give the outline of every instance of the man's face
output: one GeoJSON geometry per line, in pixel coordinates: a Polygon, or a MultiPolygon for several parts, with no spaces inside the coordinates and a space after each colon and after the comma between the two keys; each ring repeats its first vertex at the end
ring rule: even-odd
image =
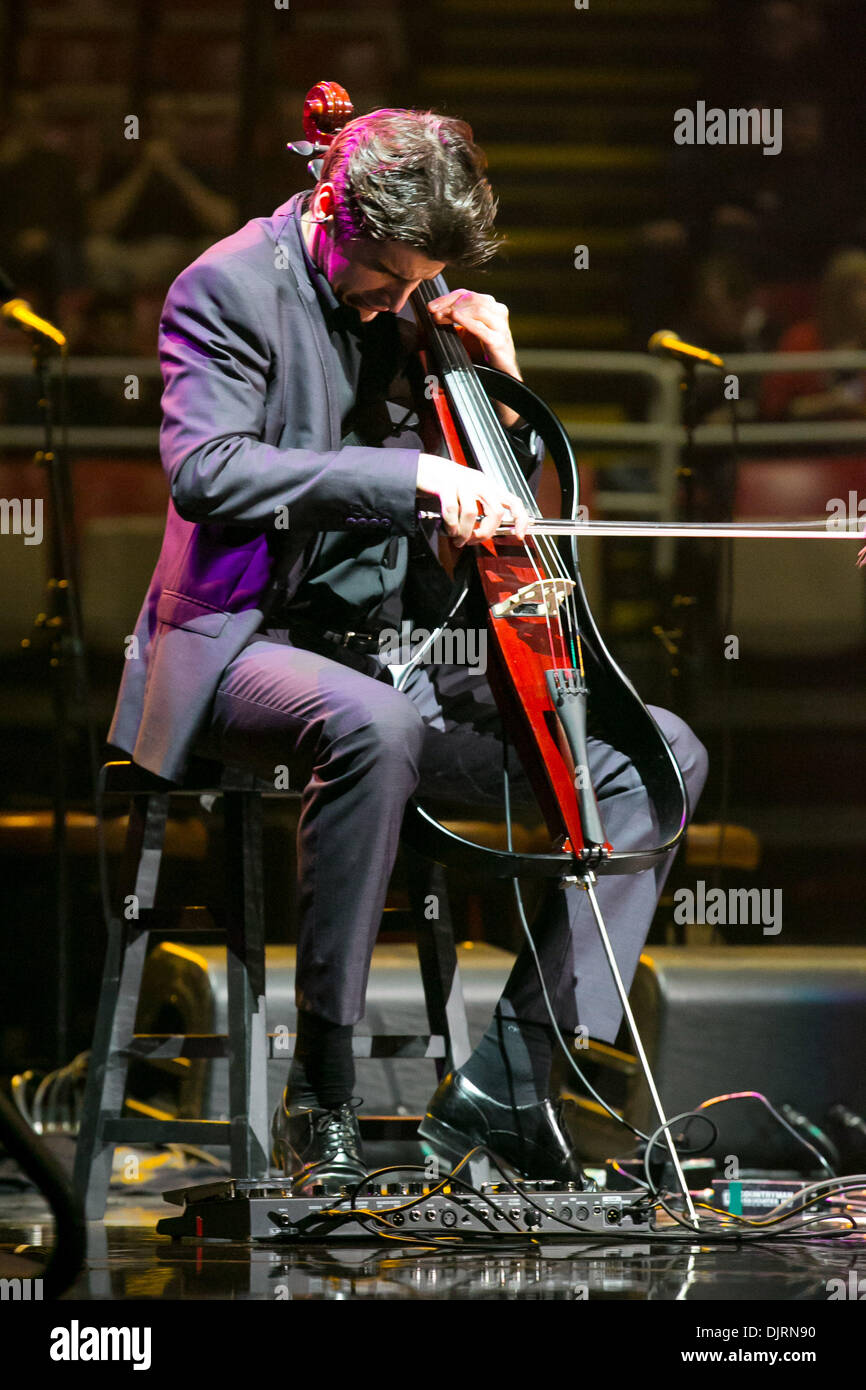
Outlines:
{"type": "Polygon", "coordinates": [[[430,261],[416,248],[394,240],[378,241],[364,239],[336,242],[328,237],[327,250],[322,268],[337,298],[343,303],[358,310],[362,323],[370,322],[380,312],[399,312],[422,280],[432,279],[445,269],[445,263],[430,261]]]}
{"type": "Polygon", "coordinates": [[[362,322],[370,322],[379,312],[399,312],[422,280],[432,279],[445,269],[445,263],[431,261],[418,249],[400,241],[360,238],[341,241],[336,240],[333,219],[311,223],[308,244],[314,260],[324,274],[338,299],[358,311],[362,322]]]}

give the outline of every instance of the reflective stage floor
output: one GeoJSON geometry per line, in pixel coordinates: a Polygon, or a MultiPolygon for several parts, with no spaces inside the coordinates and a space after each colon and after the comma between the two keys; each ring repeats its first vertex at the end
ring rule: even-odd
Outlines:
{"type": "MultiPolygon", "coordinates": [[[[698,1242],[683,1231],[587,1239],[537,1236],[536,1243],[505,1236],[478,1246],[467,1243],[450,1251],[384,1242],[349,1243],[335,1240],[305,1244],[178,1240],[156,1233],[156,1221],[179,1212],[158,1194],[136,1196],[134,1204],[112,1192],[105,1222],[89,1223],[87,1263],[64,1300],[254,1300],[271,1301],[402,1300],[736,1302],[828,1302],[866,1295],[866,1233],[721,1245],[698,1242]]],[[[53,1242],[53,1220],[45,1202],[36,1192],[0,1193],[0,1273],[12,1275],[12,1253],[29,1261],[46,1257],[53,1242]]]]}

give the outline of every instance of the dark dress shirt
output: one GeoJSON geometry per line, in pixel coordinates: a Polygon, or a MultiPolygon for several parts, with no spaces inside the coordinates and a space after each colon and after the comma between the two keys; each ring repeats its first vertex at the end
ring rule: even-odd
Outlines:
{"type": "MultiPolygon", "coordinates": [[[[410,324],[384,312],[364,325],[357,310],[341,303],[306,249],[300,219],[304,206],[297,207],[293,232],[300,244],[311,283],[315,287],[330,346],[329,379],[336,394],[341,422],[341,447],[356,445],[426,450],[413,397],[412,376],[414,337],[410,324]]],[[[393,534],[389,522],[378,527],[366,517],[351,529],[321,533],[313,543],[315,552],[310,569],[289,603],[283,598],[284,568],[277,562],[271,600],[262,627],[277,628],[309,623],[337,631],[351,629],[376,630],[399,623],[402,615],[401,593],[406,579],[410,540],[393,534]]]]}

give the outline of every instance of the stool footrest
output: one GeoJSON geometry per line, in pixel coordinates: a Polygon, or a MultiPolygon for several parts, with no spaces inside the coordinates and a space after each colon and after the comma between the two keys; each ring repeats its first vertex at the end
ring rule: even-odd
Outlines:
{"type": "Polygon", "coordinates": [[[370,1036],[361,1035],[354,1037],[352,1050],[354,1058],[422,1058],[433,1059],[444,1058],[447,1054],[445,1038],[441,1035],[383,1035],[370,1036]]]}
{"type": "Polygon", "coordinates": [[[137,1119],[112,1119],[104,1122],[102,1132],[104,1140],[117,1144],[122,1143],[143,1146],[155,1144],[186,1143],[201,1145],[230,1143],[232,1125],[227,1121],[137,1119]]]}
{"type": "Polygon", "coordinates": [[[228,1055],[228,1039],[226,1034],[136,1034],[127,1046],[117,1050],[127,1056],[150,1061],[186,1058],[225,1059],[228,1055]]]}
{"type": "MultiPolygon", "coordinates": [[[[151,1061],[185,1058],[226,1058],[229,1054],[227,1034],[157,1034],[135,1034],[127,1046],[116,1050],[119,1054],[151,1061]]],[[[437,1059],[446,1057],[446,1042],[443,1035],[400,1035],[355,1036],[352,1041],[352,1053],[355,1058],[414,1058],[437,1059]]],[[[273,1060],[289,1060],[294,1054],[295,1034],[268,1034],[266,1055],[273,1060]]]]}
{"type": "Polygon", "coordinates": [[[368,1115],[359,1114],[358,1118],[360,1131],[365,1140],[372,1141],[417,1140],[417,1128],[424,1116],[418,1115],[392,1116],[368,1115]]]}
{"type": "MultiPolygon", "coordinates": [[[[232,1125],[227,1121],[177,1120],[135,1119],[114,1119],[103,1122],[103,1137],[107,1142],[140,1146],[174,1143],[188,1143],[201,1145],[230,1143],[232,1125]]],[[[371,1116],[359,1115],[359,1125],[363,1136],[369,1140],[405,1138],[415,1138],[422,1116],[371,1116]]]]}
{"type": "Polygon", "coordinates": [[[142,908],[134,922],[138,929],[155,933],[198,934],[205,933],[216,936],[225,937],[225,927],[216,921],[211,910],[204,906],[187,906],[182,908],[142,908]]]}

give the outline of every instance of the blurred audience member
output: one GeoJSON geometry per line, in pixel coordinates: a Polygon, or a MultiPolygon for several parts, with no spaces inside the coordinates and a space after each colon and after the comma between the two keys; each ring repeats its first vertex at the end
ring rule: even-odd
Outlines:
{"type": "MultiPolygon", "coordinates": [[[[866,350],[866,250],[848,249],[839,252],[830,261],[821,283],[817,317],[791,325],[778,344],[780,352],[808,352],[824,350],[866,350]]],[[[761,413],[766,419],[783,420],[853,419],[866,418],[866,373],[856,371],[832,372],[773,373],[765,378],[761,393],[761,413]]]]}
{"type": "Polygon", "coordinates": [[[741,90],[757,91],[759,87],[772,94],[775,105],[797,96],[806,83],[814,89],[819,83],[823,95],[828,96],[832,66],[829,59],[827,42],[830,35],[827,15],[812,0],[737,0],[726,0],[722,16],[727,28],[726,75],[729,81],[731,70],[740,74],[741,90]]]}
{"type": "MultiPolygon", "coordinates": [[[[765,351],[773,346],[777,333],[760,302],[757,281],[749,266],[731,253],[716,253],[705,258],[696,269],[689,309],[675,329],[684,340],[708,349],[723,357],[734,353],[765,351]]],[[[727,423],[730,419],[730,403],[723,395],[723,379],[715,373],[698,376],[697,381],[698,400],[697,418],[704,423],[727,423]]],[[[742,378],[737,412],[740,419],[755,418],[758,408],[758,389],[754,378],[742,378]]]]}
{"type": "Polygon", "coordinates": [[[730,158],[722,195],[717,194],[710,214],[714,244],[751,257],[755,272],[762,282],[796,282],[817,278],[831,251],[849,236],[856,203],[852,192],[839,175],[827,137],[825,114],[819,102],[810,97],[788,102],[783,109],[783,142],[780,154],[767,158],[757,146],[733,150],[741,158],[730,158]]]}
{"type": "Polygon", "coordinates": [[[645,343],[648,333],[688,311],[687,283],[698,257],[727,251],[748,262],[761,284],[769,289],[781,321],[802,317],[824,264],[837,247],[866,241],[866,199],[858,183],[843,171],[858,168],[865,89],[856,68],[861,54],[862,0],[834,0],[832,7],[822,7],[809,0],[728,0],[719,9],[720,35],[693,90],[682,90],[680,104],[691,110],[699,98],[710,108],[782,110],[782,144],[780,153],[766,156],[759,145],[673,145],[663,178],[662,203],[658,217],[641,228],[635,242],[632,295],[635,345],[645,343]]]}
{"type": "MultiPolygon", "coordinates": [[[[802,286],[815,282],[833,249],[855,239],[863,201],[860,191],[843,178],[827,135],[824,114],[818,101],[805,97],[784,106],[781,152],[767,157],[759,145],[679,146],[671,157],[666,197],[670,215],[643,227],[638,237],[636,266],[636,338],[686,309],[682,295],[697,256],[729,253],[747,265],[762,285],[788,286],[790,303],[797,304],[802,286]]],[[[762,100],[743,105],[762,108],[769,104],[762,100]]],[[[787,297],[782,292],[776,297],[783,308],[787,297]]]]}

